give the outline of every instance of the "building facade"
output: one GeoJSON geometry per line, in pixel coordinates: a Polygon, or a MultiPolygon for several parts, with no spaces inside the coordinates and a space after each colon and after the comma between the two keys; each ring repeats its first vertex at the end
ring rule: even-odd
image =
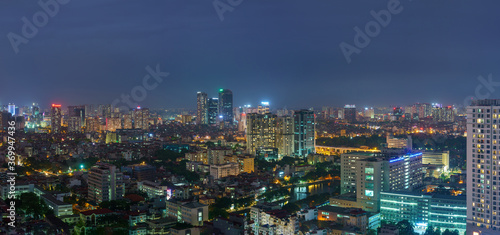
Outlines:
{"type": "Polygon", "coordinates": [[[500,132],[499,128],[500,120],[500,100],[496,99],[494,100],[474,100],[471,105],[467,109],[467,206],[467,234],[480,234],[484,235],[489,234],[496,234],[500,233],[500,217],[499,213],[500,209],[500,192],[499,190],[500,182],[498,165],[500,164],[498,157],[500,149],[500,132]]]}
{"type": "Polygon", "coordinates": [[[97,165],[92,167],[89,171],[88,180],[88,195],[89,201],[99,203],[106,201],[115,200],[123,198],[125,192],[125,188],[123,180],[123,175],[114,165],[102,163],[98,163],[97,165]]]}

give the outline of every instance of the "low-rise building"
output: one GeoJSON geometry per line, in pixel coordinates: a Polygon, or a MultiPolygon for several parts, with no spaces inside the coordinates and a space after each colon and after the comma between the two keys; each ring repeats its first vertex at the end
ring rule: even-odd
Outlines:
{"type": "Polygon", "coordinates": [[[250,219],[253,223],[252,227],[254,234],[297,234],[299,231],[299,224],[297,215],[288,213],[286,210],[276,209],[278,210],[268,210],[264,207],[258,206],[252,206],[250,213],[250,219]]]}
{"type": "Polygon", "coordinates": [[[443,230],[448,229],[452,231],[456,229],[462,234],[466,228],[466,215],[467,211],[466,204],[466,196],[452,196],[436,194],[425,194],[413,192],[381,192],[381,213],[382,219],[393,222],[398,222],[402,220],[407,220],[412,223],[417,227],[421,229],[425,229],[429,226],[438,227],[443,230]]]}
{"type": "Polygon", "coordinates": [[[194,226],[202,226],[204,221],[208,221],[208,205],[206,205],[196,202],[182,203],[178,201],[173,200],[171,201],[166,201],[166,211],[167,217],[173,218],[180,222],[188,223],[194,226]]]}

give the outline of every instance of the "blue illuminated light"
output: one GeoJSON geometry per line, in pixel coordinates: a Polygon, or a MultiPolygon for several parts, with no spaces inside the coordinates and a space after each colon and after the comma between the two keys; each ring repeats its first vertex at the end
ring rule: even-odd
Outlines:
{"type": "MultiPolygon", "coordinates": [[[[392,163],[400,161],[405,160],[405,156],[396,158],[390,160],[389,162],[392,163]]],[[[417,156],[421,156],[423,154],[421,153],[415,153],[417,154],[406,155],[410,158],[417,157],[417,156]]]]}
{"type": "Polygon", "coordinates": [[[398,157],[400,158],[395,158],[390,160],[389,162],[391,163],[403,160],[406,158],[403,157],[398,157]]]}

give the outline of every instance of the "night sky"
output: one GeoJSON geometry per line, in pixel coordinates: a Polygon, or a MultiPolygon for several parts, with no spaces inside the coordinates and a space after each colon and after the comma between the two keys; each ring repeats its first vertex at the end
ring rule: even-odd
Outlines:
{"type": "MultiPolygon", "coordinates": [[[[196,108],[196,91],[206,91],[210,97],[216,97],[219,87],[233,90],[235,105],[256,104],[263,100],[270,101],[272,108],[300,108],[356,104],[360,106],[404,105],[416,102],[437,102],[445,104],[460,104],[468,96],[474,95],[475,89],[481,83],[475,78],[492,74],[494,81],[500,81],[500,27],[499,1],[447,1],[401,0],[401,13],[392,15],[391,20],[359,54],[353,54],[351,64],[347,62],[339,47],[341,41],[353,45],[356,26],[364,29],[366,24],[374,19],[369,11],[387,10],[389,1],[363,1],[341,0],[331,1],[279,0],[245,0],[231,12],[225,12],[221,21],[211,0],[195,1],[135,0],[72,0],[60,7],[59,11],[25,44],[20,44],[16,55],[8,36],[9,32],[22,36],[23,16],[32,21],[33,15],[42,10],[37,1],[19,0],[1,0],[0,7],[0,104],[12,102],[22,106],[37,101],[44,107],[55,101],[63,105],[109,103],[122,94],[129,94],[134,87],[142,84],[142,79],[147,73],[146,66],[157,67],[170,74],[157,88],[150,91],[140,105],[155,108],[196,108]]],[[[500,97],[499,86],[493,88],[492,98],[500,97]]]]}

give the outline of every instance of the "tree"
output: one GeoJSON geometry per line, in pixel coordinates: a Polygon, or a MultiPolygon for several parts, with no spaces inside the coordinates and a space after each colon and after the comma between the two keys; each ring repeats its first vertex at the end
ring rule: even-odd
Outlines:
{"type": "Polygon", "coordinates": [[[39,198],[35,193],[25,193],[21,194],[20,199],[20,204],[19,209],[24,212],[27,216],[30,216],[34,218],[34,219],[38,219],[42,218],[47,215],[55,213],[46,205],[46,204],[44,200],[39,198]]]}
{"type": "Polygon", "coordinates": [[[451,231],[448,229],[447,229],[441,234],[444,235],[459,235],[459,231],[457,230],[451,231]]]}
{"type": "Polygon", "coordinates": [[[434,227],[432,226],[428,226],[424,234],[425,235],[434,235],[434,227]]]}
{"type": "Polygon", "coordinates": [[[377,231],[373,229],[371,229],[367,231],[367,235],[377,235],[377,231]]]}
{"type": "Polygon", "coordinates": [[[100,208],[106,208],[115,211],[126,211],[130,210],[130,205],[127,201],[123,200],[112,200],[108,201],[104,201],[101,203],[99,205],[100,208]]]}
{"type": "Polygon", "coordinates": [[[287,211],[288,212],[292,214],[295,213],[300,210],[300,208],[297,204],[293,203],[288,203],[282,207],[282,209],[287,211]]]}
{"type": "Polygon", "coordinates": [[[400,221],[396,224],[399,229],[401,235],[413,235],[414,233],[414,225],[407,220],[403,220],[401,221],[400,221]]]}

